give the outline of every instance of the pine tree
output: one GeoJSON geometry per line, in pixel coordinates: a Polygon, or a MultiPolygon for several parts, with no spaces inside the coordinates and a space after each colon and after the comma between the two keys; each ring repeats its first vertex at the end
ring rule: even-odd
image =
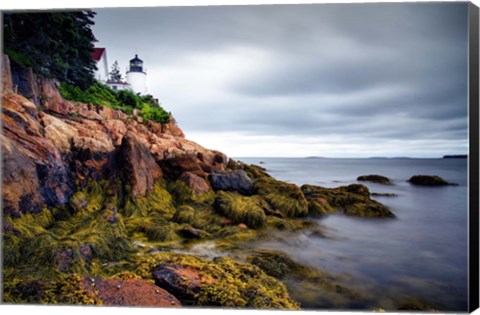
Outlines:
{"type": "Polygon", "coordinates": [[[117,61],[116,60],[112,66],[112,69],[109,74],[111,83],[112,82],[121,82],[122,80],[122,75],[121,75],[119,66],[117,61]]]}
{"type": "Polygon", "coordinates": [[[14,65],[21,67],[31,67],[37,73],[46,77],[56,78],[64,82],[86,88],[94,83],[93,73],[96,69],[96,64],[90,54],[93,50],[96,40],[90,27],[94,24],[93,19],[95,13],[89,9],[80,11],[39,13],[4,13],[5,54],[9,55],[14,65]]]}

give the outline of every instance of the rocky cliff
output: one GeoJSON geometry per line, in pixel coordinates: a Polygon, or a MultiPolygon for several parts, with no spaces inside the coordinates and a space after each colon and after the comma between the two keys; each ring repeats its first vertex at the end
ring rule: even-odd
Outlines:
{"type": "Polygon", "coordinates": [[[14,216],[19,216],[21,212],[39,213],[43,206],[53,206],[65,204],[78,187],[84,187],[90,180],[121,179],[124,184],[131,185],[134,198],[144,196],[161,177],[173,180],[180,178],[190,187],[198,191],[207,191],[211,189],[206,177],[213,171],[224,171],[228,159],[223,153],[205,148],[196,143],[186,139],[172,117],[169,124],[160,124],[105,107],[68,101],[61,97],[53,80],[31,78],[28,84],[31,91],[40,91],[39,97],[33,95],[31,100],[12,91],[12,80],[8,66],[8,62],[4,62],[3,80],[2,111],[3,130],[1,142],[2,146],[4,171],[3,182],[3,205],[5,213],[14,216]]]}
{"type": "Polygon", "coordinates": [[[357,184],[336,188],[325,188],[308,185],[301,186],[276,180],[261,167],[239,163],[230,159],[222,152],[207,149],[187,139],[172,117],[167,124],[156,123],[103,106],[69,101],[62,98],[55,81],[36,77],[31,70],[11,71],[8,59],[4,56],[2,74],[2,126],[1,143],[3,167],[2,173],[4,301],[23,303],[56,303],[163,306],[196,305],[238,307],[298,309],[300,304],[290,298],[286,286],[280,281],[286,273],[332,295],[357,296],[351,291],[335,282],[335,277],[302,266],[281,252],[265,253],[246,252],[240,244],[272,235],[281,230],[315,229],[317,223],[309,218],[333,213],[369,217],[393,217],[392,213],[383,205],[371,199],[367,187],[357,184]],[[206,241],[214,243],[216,251],[241,259],[217,257],[213,260],[186,253],[192,246],[206,241]]]}

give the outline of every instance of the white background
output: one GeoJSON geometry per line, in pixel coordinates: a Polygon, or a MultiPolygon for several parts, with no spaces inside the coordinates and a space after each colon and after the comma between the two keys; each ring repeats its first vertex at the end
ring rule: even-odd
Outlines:
{"type": "MultiPolygon", "coordinates": [[[[400,2],[384,0],[372,1],[340,1],[330,0],[326,1],[304,0],[222,0],[134,0],[85,0],[81,1],[73,0],[61,2],[57,0],[3,0],[0,4],[0,10],[17,9],[25,9],[80,8],[151,6],[173,5],[177,6],[184,5],[205,5],[254,4],[265,3],[263,4],[306,3],[320,3],[324,2],[335,3],[370,2],[400,2]]],[[[95,315],[99,314],[106,315],[128,315],[132,313],[144,315],[170,314],[179,315],[192,315],[192,311],[195,315],[217,314],[222,315],[275,315],[286,314],[286,311],[229,310],[221,309],[169,309],[147,308],[105,307],[54,306],[24,306],[0,305],[0,314],[18,314],[22,313],[40,315],[46,314],[53,315],[86,315],[95,315]]],[[[293,312],[292,314],[317,314],[321,313],[334,315],[343,314],[362,314],[368,312],[344,312],[324,311],[320,312],[312,311],[293,312]]],[[[480,6],[480,0],[471,1],[478,6],[480,6]]],[[[476,310],[473,314],[480,315],[480,310],[476,310]]]]}

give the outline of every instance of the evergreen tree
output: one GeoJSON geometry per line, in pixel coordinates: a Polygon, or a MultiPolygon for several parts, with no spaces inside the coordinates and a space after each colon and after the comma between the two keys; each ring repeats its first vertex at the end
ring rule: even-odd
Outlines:
{"type": "Polygon", "coordinates": [[[90,54],[93,50],[95,39],[90,27],[94,24],[93,19],[95,13],[89,9],[80,11],[37,13],[4,13],[4,33],[5,39],[4,46],[5,52],[11,59],[16,66],[25,67],[32,67],[35,72],[44,76],[56,78],[64,82],[86,88],[94,82],[93,74],[96,69],[96,65],[90,54]]]}
{"type": "Polygon", "coordinates": [[[109,74],[110,78],[110,81],[115,82],[121,82],[122,80],[122,75],[121,75],[119,66],[117,61],[116,60],[112,66],[112,69],[109,74]]]}

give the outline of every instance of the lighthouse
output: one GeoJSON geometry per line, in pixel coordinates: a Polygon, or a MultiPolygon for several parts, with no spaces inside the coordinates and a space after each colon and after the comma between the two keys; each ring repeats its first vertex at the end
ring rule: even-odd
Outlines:
{"type": "Polygon", "coordinates": [[[143,60],[139,59],[137,53],[134,58],[130,60],[129,67],[127,70],[126,77],[127,82],[135,93],[146,94],[147,91],[146,86],[146,73],[143,67],[143,60]]]}

